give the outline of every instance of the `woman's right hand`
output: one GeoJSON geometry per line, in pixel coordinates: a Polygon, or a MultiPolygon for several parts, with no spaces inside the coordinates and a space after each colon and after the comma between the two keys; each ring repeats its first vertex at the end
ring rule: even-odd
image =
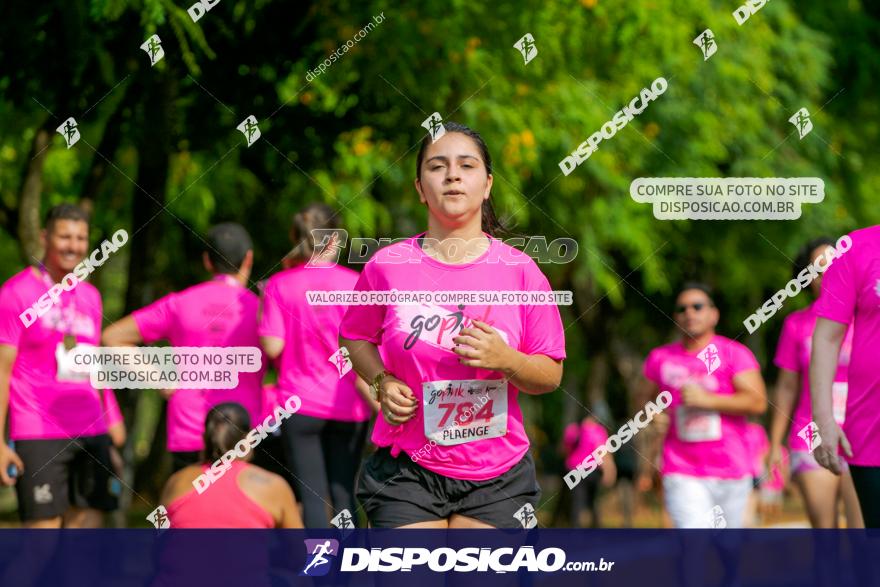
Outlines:
{"type": "Polygon", "coordinates": [[[820,465],[838,476],[842,474],[842,464],[846,462],[838,455],[838,447],[842,448],[845,455],[851,459],[852,453],[851,446],[843,431],[833,419],[824,423],[817,422],[818,432],[818,440],[821,444],[815,447],[813,451],[813,456],[820,465]]]}
{"type": "Polygon", "coordinates": [[[669,428],[670,424],[670,418],[668,414],[662,412],[655,415],[652,422],[655,426],[658,435],[665,436],[669,428]]]}
{"type": "Polygon", "coordinates": [[[0,437],[0,484],[7,486],[11,486],[15,484],[17,477],[20,476],[24,468],[23,462],[14,450],[4,443],[0,437]],[[11,464],[17,466],[17,476],[13,477],[8,475],[8,469],[11,464]]]}
{"type": "Polygon", "coordinates": [[[387,423],[394,426],[402,424],[408,421],[415,415],[419,402],[410,388],[400,380],[389,374],[381,381],[379,399],[382,413],[387,423]]]}

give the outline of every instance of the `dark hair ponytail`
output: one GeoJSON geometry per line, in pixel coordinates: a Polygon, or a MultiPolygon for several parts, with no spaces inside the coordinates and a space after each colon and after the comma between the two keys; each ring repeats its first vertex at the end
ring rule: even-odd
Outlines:
{"type": "Polygon", "coordinates": [[[320,253],[321,243],[316,243],[312,231],[316,229],[334,229],[339,227],[336,217],[337,213],[329,206],[323,203],[311,203],[293,216],[290,232],[290,238],[293,245],[292,251],[287,255],[287,259],[295,263],[309,260],[316,251],[320,253]]]}
{"type": "Polygon", "coordinates": [[[204,440],[205,447],[204,452],[206,462],[213,462],[219,459],[224,454],[233,449],[236,444],[245,437],[250,428],[250,421],[248,412],[240,404],[231,402],[216,405],[207,414],[205,423],[204,440]]]}
{"type": "MultiPolygon", "coordinates": [[[[488,175],[492,175],[492,162],[487,145],[479,133],[465,125],[451,121],[443,123],[446,132],[456,132],[468,136],[477,146],[480,153],[488,175]]],[[[490,197],[482,202],[481,219],[482,230],[491,236],[496,237],[500,233],[511,234],[511,231],[498,220],[490,197]]],[[[428,145],[432,143],[430,135],[426,135],[422,141],[417,157],[416,168],[417,179],[421,179],[421,167],[428,145]]]]}

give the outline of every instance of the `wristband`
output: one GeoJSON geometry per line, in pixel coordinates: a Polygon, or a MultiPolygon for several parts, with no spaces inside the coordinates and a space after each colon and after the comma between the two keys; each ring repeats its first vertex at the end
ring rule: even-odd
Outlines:
{"type": "Polygon", "coordinates": [[[379,401],[379,397],[380,387],[381,381],[387,376],[391,374],[383,369],[373,379],[369,386],[370,395],[374,401],[379,401]]]}

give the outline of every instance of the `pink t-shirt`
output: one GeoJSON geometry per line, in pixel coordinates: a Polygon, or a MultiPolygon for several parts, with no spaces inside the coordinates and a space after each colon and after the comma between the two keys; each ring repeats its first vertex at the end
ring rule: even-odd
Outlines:
{"type": "MultiPolygon", "coordinates": [[[[809,451],[805,441],[797,435],[812,419],[809,379],[809,366],[812,342],[812,336],[817,316],[814,304],[804,309],[794,312],[785,319],[774,362],[779,367],[798,373],[801,380],[801,391],[793,414],[789,435],[789,447],[796,451],[809,451]]],[[[849,327],[840,351],[833,389],[835,419],[840,423],[845,422],[846,402],[848,393],[847,374],[852,348],[853,329],[849,327]]]]}
{"type": "Polygon", "coordinates": [[[108,388],[103,390],[103,403],[104,417],[108,428],[123,422],[123,417],[114,393],[112,389],[108,388]]]}
{"type": "Polygon", "coordinates": [[[815,311],[818,316],[843,324],[853,324],[852,354],[848,372],[848,391],[846,419],[843,428],[852,448],[853,456],[848,462],[860,466],[880,466],[880,369],[877,364],[880,359],[880,225],[855,231],[849,235],[852,240],[852,248],[835,260],[823,276],[822,294],[815,304],[815,311]]]}
{"type": "Polygon", "coordinates": [[[371,409],[355,388],[356,374],[353,369],[340,378],[337,366],[329,360],[339,349],[338,332],[347,306],[312,305],[308,303],[306,291],[324,291],[353,290],[359,275],[352,270],[339,266],[310,267],[303,263],[273,275],[264,288],[259,335],[284,339],[285,345],[279,360],[278,392],[286,398],[294,392],[301,398],[302,404],[298,413],[315,418],[343,421],[364,421],[370,419],[371,409]]]}
{"type": "Polygon", "coordinates": [[[572,471],[589,455],[609,438],[607,432],[602,425],[585,419],[580,424],[572,423],[567,426],[564,432],[563,439],[568,455],[565,462],[567,468],[572,471]]]}
{"type": "MultiPolygon", "coordinates": [[[[461,328],[472,326],[473,318],[490,324],[512,348],[529,355],[542,354],[561,361],[565,356],[564,334],[558,307],[551,305],[460,305],[424,303],[419,305],[372,305],[350,306],[339,331],[343,337],[380,343],[386,369],[407,384],[421,404],[412,419],[401,426],[391,426],[381,417],[376,420],[372,440],[378,446],[391,446],[393,455],[426,451],[417,462],[425,468],[451,478],[480,481],[498,477],[522,459],[530,446],[517,400],[518,390],[498,372],[461,365],[452,340],[461,328]]],[[[494,238],[487,252],[473,262],[457,265],[443,264],[424,253],[416,241],[419,235],[380,249],[365,266],[355,288],[360,291],[418,290],[435,292],[456,291],[551,291],[550,284],[535,263],[526,255],[494,238]],[[399,259],[418,259],[419,263],[401,263],[399,259]],[[504,262],[486,263],[494,259],[504,262]]]]}
{"type": "Polygon", "coordinates": [[[18,315],[33,304],[49,289],[36,269],[28,267],[5,282],[0,290],[0,343],[18,348],[11,375],[9,406],[10,438],[14,440],[66,438],[104,434],[107,430],[99,392],[90,384],[88,376],[68,377],[62,373],[59,381],[58,353],[64,351],[63,340],[65,333],[73,333],[78,344],[100,345],[102,317],[102,302],[98,289],[86,282],[81,282],[73,290],[61,292],[59,302],[26,329],[18,315]]]}
{"type": "Polygon", "coordinates": [[[751,475],[756,478],[761,478],[764,473],[764,460],[769,450],[769,441],[764,427],[757,423],[747,422],[745,439],[748,452],[752,460],[751,475]]]}
{"type": "Polygon", "coordinates": [[[685,382],[692,382],[711,392],[723,395],[734,394],[733,377],[739,373],[759,369],[759,364],[750,350],[742,344],[716,334],[707,345],[714,344],[717,350],[717,368],[710,375],[708,366],[696,356],[702,351],[688,352],[681,342],[668,344],[652,350],[644,365],[645,376],[658,385],[661,391],[669,390],[673,397],[667,411],[670,417],[670,426],[664,444],[662,473],[730,479],[741,478],[752,474],[752,461],[744,438],[747,420],[745,416],[688,408],[682,405],[680,389],[685,382]]]}
{"type": "MultiPolygon", "coordinates": [[[[174,346],[227,347],[244,346],[260,348],[257,330],[258,296],[219,274],[213,279],[176,293],[172,293],[133,313],[142,338],[148,344],[165,338],[174,346]]],[[[256,422],[262,412],[262,379],[265,371],[266,359],[263,355],[260,370],[252,373],[238,372],[239,384],[235,389],[177,389],[168,400],[168,450],[174,452],[202,451],[205,418],[210,408],[220,403],[233,402],[241,404],[249,413],[252,422],[256,422]]]]}
{"type": "Polygon", "coordinates": [[[275,384],[264,384],[263,387],[261,407],[260,415],[257,422],[252,422],[252,427],[255,427],[257,423],[264,421],[266,417],[273,414],[276,407],[279,406],[284,406],[285,398],[280,397],[281,394],[275,384]]]}

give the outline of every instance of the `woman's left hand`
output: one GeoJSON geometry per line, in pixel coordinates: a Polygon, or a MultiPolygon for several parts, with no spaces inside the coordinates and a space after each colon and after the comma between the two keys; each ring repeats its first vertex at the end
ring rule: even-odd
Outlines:
{"type": "Polygon", "coordinates": [[[685,383],[681,388],[682,403],[686,406],[694,408],[707,409],[712,409],[712,401],[714,394],[706,391],[699,385],[692,383],[685,383]]]}
{"type": "Polygon", "coordinates": [[[456,345],[453,350],[460,357],[459,362],[464,365],[477,368],[502,371],[506,371],[510,369],[517,351],[511,348],[501,337],[496,330],[486,323],[474,319],[472,328],[464,328],[459,331],[459,336],[452,338],[456,345]]]}

